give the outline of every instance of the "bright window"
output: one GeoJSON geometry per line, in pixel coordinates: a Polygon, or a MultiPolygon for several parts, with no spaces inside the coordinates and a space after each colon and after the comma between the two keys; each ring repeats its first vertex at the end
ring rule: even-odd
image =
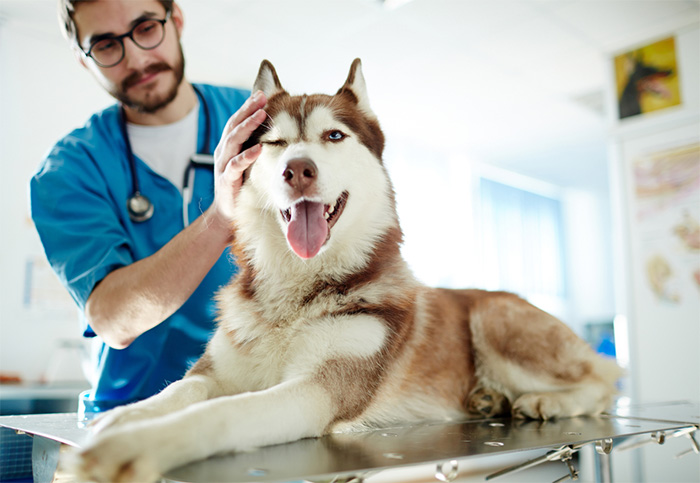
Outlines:
{"type": "Polygon", "coordinates": [[[515,292],[541,308],[562,317],[566,309],[565,262],[562,223],[561,204],[559,200],[485,178],[480,178],[478,191],[479,205],[482,286],[488,289],[515,292]]]}

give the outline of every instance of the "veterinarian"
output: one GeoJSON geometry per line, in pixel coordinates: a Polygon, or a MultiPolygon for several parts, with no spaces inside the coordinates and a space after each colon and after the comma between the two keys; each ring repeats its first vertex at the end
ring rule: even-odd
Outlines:
{"type": "Polygon", "coordinates": [[[180,40],[185,18],[177,4],[166,0],[59,1],[60,22],[79,62],[118,103],[92,116],[83,127],[72,131],[52,148],[30,181],[31,214],[51,265],[80,308],[83,337],[93,338],[91,390],[81,395],[80,410],[88,415],[150,396],[181,377],[202,352],[214,326],[214,292],[234,275],[236,268],[228,249],[231,235],[232,209],[243,172],[259,155],[259,145],[240,153],[242,144],[265,118],[265,96],[239,89],[191,84],[184,77],[184,61],[180,40]]]}

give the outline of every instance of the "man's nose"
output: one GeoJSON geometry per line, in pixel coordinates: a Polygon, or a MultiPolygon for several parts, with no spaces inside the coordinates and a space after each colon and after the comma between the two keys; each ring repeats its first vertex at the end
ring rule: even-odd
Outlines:
{"type": "Polygon", "coordinates": [[[124,58],[123,60],[129,68],[135,69],[139,69],[148,63],[148,51],[141,48],[129,37],[123,38],[124,52],[124,58]]]}

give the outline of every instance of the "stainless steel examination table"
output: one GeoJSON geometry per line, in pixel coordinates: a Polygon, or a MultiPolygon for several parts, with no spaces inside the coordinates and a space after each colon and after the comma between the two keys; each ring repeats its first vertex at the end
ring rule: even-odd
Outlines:
{"type": "MultiPolygon", "coordinates": [[[[700,425],[700,404],[693,402],[675,402],[662,404],[621,406],[599,417],[582,417],[543,422],[506,419],[474,420],[427,423],[355,433],[333,435],[262,448],[255,451],[215,457],[175,469],[165,475],[166,481],[200,482],[217,481],[244,482],[281,482],[295,480],[361,482],[365,476],[391,468],[433,463],[437,480],[450,481],[458,476],[460,466],[482,456],[539,450],[540,456],[487,476],[487,480],[552,461],[562,461],[563,479],[576,479],[577,471],[573,457],[580,449],[590,446],[596,449],[597,480],[611,481],[609,458],[621,447],[651,442],[660,443],[672,437],[683,437],[689,439],[688,452],[699,453],[696,433],[700,425]]],[[[33,461],[34,482],[52,481],[61,450],[65,445],[80,447],[87,439],[89,431],[75,413],[0,417],[0,425],[33,436],[33,461]]]]}

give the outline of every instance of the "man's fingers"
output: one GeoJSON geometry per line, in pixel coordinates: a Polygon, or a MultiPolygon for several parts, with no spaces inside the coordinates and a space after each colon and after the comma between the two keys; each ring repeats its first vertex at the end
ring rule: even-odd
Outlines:
{"type": "Polygon", "coordinates": [[[235,170],[241,173],[251,165],[257,159],[261,152],[262,148],[262,144],[257,144],[247,149],[234,158],[227,164],[235,166],[235,170]]]}
{"type": "Polygon", "coordinates": [[[251,95],[251,96],[235,114],[229,118],[223,131],[222,136],[228,135],[234,128],[259,110],[265,107],[267,101],[266,97],[262,91],[257,91],[251,95]]]}
{"type": "Polygon", "coordinates": [[[234,186],[240,186],[243,172],[251,166],[257,159],[261,152],[262,148],[261,144],[256,144],[238,155],[230,159],[225,163],[223,171],[223,179],[225,183],[230,183],[234,186]]]}
{"type": "MultiPolygon", "coordinates": [[[[234,129],[223,138],[216,150],[215,155],[222,160],[228,160],[239,154],[242,145],[252,134],[267,118],[267,114],[261,108],[238,125],[234,129]]],[[[226,165],[221,165],[220,170],[224,169],[226,165]]]]}

